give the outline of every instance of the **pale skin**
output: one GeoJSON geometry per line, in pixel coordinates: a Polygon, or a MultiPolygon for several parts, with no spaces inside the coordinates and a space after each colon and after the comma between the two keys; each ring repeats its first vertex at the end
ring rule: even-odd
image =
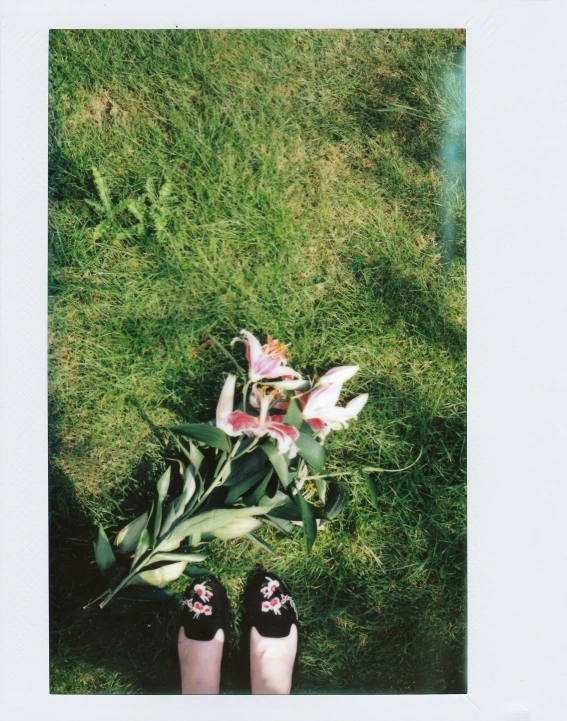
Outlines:
{"type": "MultiPolygon", "coordinates": [[[[297,626],[293,624],[287,637],[279,638],[262,637],[254,626],[250,633],[250,665],[252,694],[290,694],[293,668],[297,649],[297,626]]],[[[209,641],[197,641],[186,637],[183,628],[179,628],[178,650],[181,672],[182,694],[219,694],[221,662],[224,644],[224,632],[220,628],[213,639],[209,641]]]]}

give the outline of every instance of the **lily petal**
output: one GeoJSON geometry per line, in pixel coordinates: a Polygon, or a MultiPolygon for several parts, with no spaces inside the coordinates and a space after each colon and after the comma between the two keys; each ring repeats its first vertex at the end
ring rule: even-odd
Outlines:
{"type": "Polygon", "coordinates": [[[319,384],[322,386],[326,386],[337,383],[342,384],[354,376],[359,369],[359,366],[341,366],[333,368],[326,372],[319,380],[319,384]]]}
{"type": "Polygon", "coordinates": [[[334,384],[324,387],[318,388],[309,394],[302,411],[303,417],[307,419],[320,417],[319,410],[323,408],[327,408],[334,405],[338,402],[341,390],[341,384],[334,384]]]}
{"type": "Polygon", "coordinates": [[[226,379],[218,401],[216,412],[216,427],[226,432],[229,427],[227,421],[228,417],[232,412],[233,408],[236,378],[234,374],[229,374],[226,379]]]}
{"type": "Polygon", "coordinates": [[[239,410],[235,410],[228,418],[231,430],[226,432],[233,436],[243,433],[249,436],[260,436],[268,435],[276,440],[278,444],[278,449],[282,454],[289,452],[292,459],[297,454],[297,449],[295,443],[299,436],[299,431],[291,426],[284,425],[282,422],[284,416],[267,416],[262,423],[260,417],[254,417],[239,410]]]}
{"type": "Polygon", "coordinates": [[[347,403],[346,408],[351,414],[351,419],[357,416],[367,403],[370,394],[365,393],[358,396],[353,399],[347,403]]]}

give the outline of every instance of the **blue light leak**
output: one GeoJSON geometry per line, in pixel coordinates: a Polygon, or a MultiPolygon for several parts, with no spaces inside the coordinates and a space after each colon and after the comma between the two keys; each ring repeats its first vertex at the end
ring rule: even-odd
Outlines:
{"type": "Polygon", "coordinates": [[[441,159],[444,172],[444,181],[441,201],[442,211],[441,239],[442,243],[441,262],[446,267],[450,266],[453,259],[459,231],[456,220],[459,200],[466,187],[465,162],[465,48],[461,48],[457,56],[457,61],[451,70],[445,74],[443,85],[444,99],[450,108],[446,126],[446,141],[441,149],[441,159]]]}

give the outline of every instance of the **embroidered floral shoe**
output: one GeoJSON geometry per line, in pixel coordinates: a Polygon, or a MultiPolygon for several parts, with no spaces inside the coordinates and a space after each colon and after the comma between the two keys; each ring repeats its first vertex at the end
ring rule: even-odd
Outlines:
{"type": "Polygon", "coordinates": [[[203,579],[196,580],[186,588],[183,601],[180,607],[180,624],[184,629],[186,637],[191,639],[206,641],[213,639],[219,628],[223,629],[226,641],[229,628],[229,613],[228,602],[225,590],[216,577],[211,575],[203,579]]]}
{"type": "Polygon", "coordinates": [[[289,635],[292,624],[296,625],[299,632],[298,613],[295,603],[281,579],[272,573],[261,571],[254,575],[248,583],[245,591],[243,607],[243,618],[245,631],[249,634],[249,630],[253,627],[257,629],[260,635],[265,637],[280,638],[289,635]]]}

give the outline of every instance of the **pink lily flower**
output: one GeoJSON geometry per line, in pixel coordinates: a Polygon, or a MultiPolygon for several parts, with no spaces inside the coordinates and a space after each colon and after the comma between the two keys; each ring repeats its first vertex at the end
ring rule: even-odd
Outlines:
{"type": "Polygon", "coordinates": [[[295,443],[299,436],[299,431],[291,426],[287,426],[282,422],[285,416],[266,416],[263,423],[259,417],[253,417],[239,410],[235,410],[228,419],[232,426],[232,432],[230,435],[235,436],[243,433],[250,437],[255,435],[260,436],[268,435],[276,440],[278,445],[278,450],[283,454],[289,452],[291,459],[297,455],[297,450],[295,443]]]}
{"type": "Polygon", "coordinates": [[[301,379],[301,375],[296,371],[286,365],[285,351],[288,346],[277,341],[268,336],[267,343],[262,346],[254,334],[242,329],[241,333],[245,338],[234,338],[231,343],[240,342],[245,343],[247,359],[249,363],[249,376],[250,380],[255,382],[265,379],[270,379],[284,376],[289,378],[294,377],[301,379]]]}
{"type": "Polygon", "coordinates": [[[301,414],[315,432],[319,431],[321,439],[325,439],[330,431],[348,428],[348,421],[356,418],[368,400],[368,394],[361,394],[350,401],[344,408],[335,405],[340,391],[333,386],[325,388],[320,388],[310,394],[301,414]]]}
{"type": "Polygon", "coordinates": [[[343,383],[354,375],[358,371],[358,366],[345,366],[332,369],[319,379],[319,387],[307,395],[298,396],[302,411],[303,418],[307,421],[313,430],[320,433],[320,437],[323,441],[331,430],[339,430],[348,427],[348,421],[356,418],[368,400],[368,394],[362,394],[353,399],[344,407],[337,406],[343,383]]]}
{"type": "Polygon", "coordinates": [[[284,415],[268,416],[268,410],[276,393],[279,397],[279,391],[272,393],[259,393],[260,399],[260,414],[258,418],[239,410],[233,411],[235,383],[235,376],[229,375],[226,380],[217,406],[216,426],[231,436],[237,436],[243,433],[248,436],[260,436],[268,435],[276,440],[281,454],[290,452],[290,458],[296,457],[297,451],[295,443],[299,436],[298,430],[283,423],[284,415]]]}

